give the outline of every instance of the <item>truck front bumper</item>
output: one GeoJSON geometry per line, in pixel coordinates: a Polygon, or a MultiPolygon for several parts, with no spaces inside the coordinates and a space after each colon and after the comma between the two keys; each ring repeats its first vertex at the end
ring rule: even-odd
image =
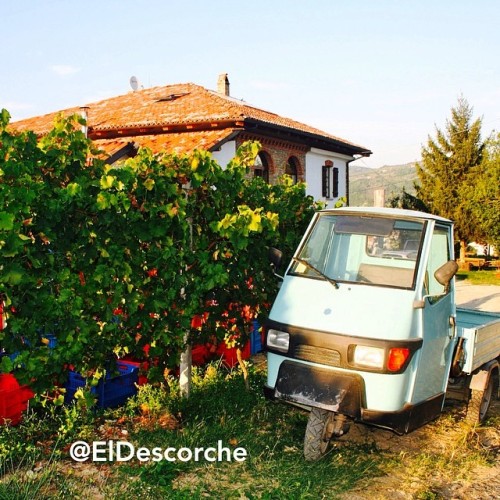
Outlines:
{"type": "Polygon", "coordinates": [[[364,381],[360,375],[344,373],[329,369],[288,360],[281,363],[275,387],[265,386],[264,393],[270,399],[276,399],[311,407],[316,407],[342,414],[358,419],[361,415],[362,397],[364,393],[364,381]]]}
{"type": "Polygon", "coordinates": [[[396,411],[384,411],[370,410],[366,408],[364,399],[365,389],[364,381],[360,375],[352,373],[347,373],[289,360],[281,362],[275,387],[264,386],[264,394],[268,399],[281,401],[307,407],[317,407],[350,417],[357,421],[391,430],[401,435],[410,432],[435,418],[440,414],[444,399],[444,394],[439,394],[434,397],[415,405],[406,404],[400,409],[396,411]]]}

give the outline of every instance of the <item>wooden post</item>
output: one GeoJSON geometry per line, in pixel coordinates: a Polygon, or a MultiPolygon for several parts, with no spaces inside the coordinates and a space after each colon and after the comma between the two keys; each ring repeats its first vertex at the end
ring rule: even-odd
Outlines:
{"type": "Polygon", "coordinates": [[[187,334],[186,337],[186,346],[185,350],[181,353],[180,366],[180,377],[179,382],[181,395],[186,398],[188,398],[190,394],[191,383],[192,379],[192,349],[190,343],[188,343],[187,334]]]}

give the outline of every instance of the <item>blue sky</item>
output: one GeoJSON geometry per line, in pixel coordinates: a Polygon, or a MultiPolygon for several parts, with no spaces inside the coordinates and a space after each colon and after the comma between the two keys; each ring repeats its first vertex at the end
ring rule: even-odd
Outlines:
{"type": "Polygon", "coordinates": [[[475,117],[483,117],[483,136],[500,129],[500,2],[496,0],[254,0],[245,2],[232,0],[86,0],[0,0],[1,44],[0,108],[5,107],[15,120],[89,103],[131,91],[128,80],[134,74],[144,87],[191,82],[215,90],[219,73],[229,73],[231,95],[257,107],[297,120],[371,149],[373,157],[357,162],[363,166],[377,167],[417,160],[428,135],[435,136],[435,125],[442,129],[461,94],[473,108],[475,117]]]}

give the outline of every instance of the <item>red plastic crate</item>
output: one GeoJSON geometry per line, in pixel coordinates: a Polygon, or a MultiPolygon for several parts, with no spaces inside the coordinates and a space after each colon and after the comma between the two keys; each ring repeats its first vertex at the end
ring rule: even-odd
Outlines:
{"type": "Polygon", "coordinates": [[[28,386],[20,386],[13,374],[0,374],[0,424],[8,424],[15,425],[19,424],[22,419],[22,414],[27,409],[28,401],[35,395],[28,386]]]}
{"type": "MultiPolygon", "coordinates": [[[[224,341],[219,344],[217,351],[217,355],[221,357],[224,363],[231,368],[238,364],[237,353],[237,348],[228,348],[225,341],[224,341]]],[[[249,359],[251,355],[251,349],[250,342],[247,343],[241,350],[242,359],[249,359]]]]}
{"type": "Polygon", "coordinates": [[[1,299],[0,301],[0,331],[4,329],[6,325],[6,323],[4,315],[4,303],[1,299]]]}
{"type": "Polygon", "coordinates": [[[130,365],[137,367],[138,371],[138,380],[137,385],[144,385],[148,383],[147,373],[149,369],[150,362],[146,360],[140,360],[133,357],[127,356],[122,359],[122,361],[130,365]]]}
{"type": "Polygon", "coordinates": [[[201,366],[207,363],[208,359],[209,361],[210,353],[205,345],[196,345],[192,347],[192,364],[195,366],[201,366]]]}

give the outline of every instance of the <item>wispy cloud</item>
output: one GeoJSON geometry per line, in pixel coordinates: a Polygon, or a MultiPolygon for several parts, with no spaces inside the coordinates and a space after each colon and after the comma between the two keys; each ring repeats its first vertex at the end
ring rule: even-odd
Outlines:
{"type": "Polygon", "coordinates": [[[74,66],[68,65],[52,65],[50,68],[54,73],[60,76],[66,76],[74,74],[80,71],[80,68],[74,66]]]}

